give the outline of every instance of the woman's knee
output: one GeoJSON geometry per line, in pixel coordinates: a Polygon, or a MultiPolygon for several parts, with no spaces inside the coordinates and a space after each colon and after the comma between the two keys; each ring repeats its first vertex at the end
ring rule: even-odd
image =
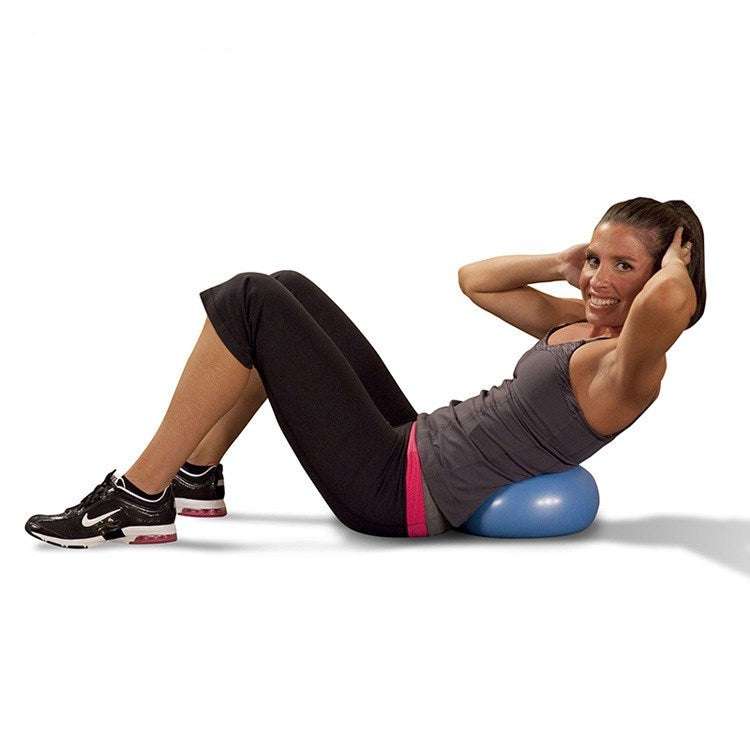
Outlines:
{"type": "Polygon", "coordinates": [[[235,281],[241,283],[274,284],[274,275],[260,272],[241,272],[232,277],[231,281],[235,281]]]}
{"type": "Polygon", "coordinates": [[[301,288],[308,286],[312,283],[308,278],[299,272],[294,270],[286,269],[270,274],[270,276],[278,281],[286,287],[290,289],[301,288]]]}
{"type": "Polygon", "coordinates": [[[271,275],[258,272],[243,272],[235,275],[217,287],[222,298],[224,306],[235,311],[231,314],[237,314],[246,319],[256,302],[282,301],[282,298],[289,298],[290,294],[287,288],[271,275]]]}
{"type": "Polygon", "coordinates": [[[244,272],[236,275],[231,281],[242,287],[246,292],[255,291],[259,291],[263,292],[276,290],[280,292],[283,288],[283,284],[272,274],[268,274],[260,272],[244,272]]]}

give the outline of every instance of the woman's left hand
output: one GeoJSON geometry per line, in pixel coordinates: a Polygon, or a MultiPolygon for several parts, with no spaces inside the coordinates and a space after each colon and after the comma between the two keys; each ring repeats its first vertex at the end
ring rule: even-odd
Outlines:
{"type": "Polygon", "coordinates": [[[677,260],[681,262],[686,266],[690,263],[691,257],[691,243],[687,242],[683,247],[682,240],[683,227],[679,226],[675,232],[672,242],[662,259],[661,268],[671,262],[677,260]]]}

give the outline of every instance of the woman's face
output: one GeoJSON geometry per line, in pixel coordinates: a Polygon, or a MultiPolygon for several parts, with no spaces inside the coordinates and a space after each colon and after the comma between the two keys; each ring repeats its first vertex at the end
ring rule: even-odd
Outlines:
{"type": "Polygon", "coordinates": [[[647,235],[624,224],[606,222],[595,227],[579,280],[579,285],[585,305],[586,315],[589,322],[606,326],[623,326],[633,301],[651,275],[654,269],[654,259],[644,243],[647,235]],[[606,305],[596,305],[597,297],[606,305]]]}

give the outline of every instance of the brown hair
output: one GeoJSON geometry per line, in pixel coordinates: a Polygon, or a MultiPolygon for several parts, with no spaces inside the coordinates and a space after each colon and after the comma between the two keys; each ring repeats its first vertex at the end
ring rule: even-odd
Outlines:
{"type": "Polygon", "coordinates": [[[702,316],[705,308],[706,296],[704,265],[704,238],[702,226],[697,216],[689,205],[681,200],[673,200],[662,202],[646,197],[637,197],[612,205],[600,219],[599,224],[609,221],[623,224],[646,231],[649,236],[649,250],[654,260],[653,274],[660,269],[662,259],[672,241],[673,236],[678,226],[683,225],[682,243],[691,242],[691,259],[687,269],[697,295],[697,307],[686,328],[692,327],[702,316]]]}

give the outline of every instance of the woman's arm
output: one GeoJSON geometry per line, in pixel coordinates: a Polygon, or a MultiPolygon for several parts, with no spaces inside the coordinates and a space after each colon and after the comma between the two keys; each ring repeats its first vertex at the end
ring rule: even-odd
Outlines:
{"type": "Polygon", "coordinates": [[[691,243],[682,244],[682,227],[678,227],[672,239],[672,243],[667,249],[661,262],[661,267],[644,285],[639,293],[645,297],[646,295],[689,308],[691,317],[695,312],[698,304],[698,296],[688,270],[691,256],[691,243]]]}
{"type": "Polygon", "coordinates": [[[644,295],[649,292],[660,298],[667,298],[675,302],[689,305],[692,310],[691,315],[695,312],[697,305],[697,295],[688,268],[691,258],[691,242],[682,245],[682,226],[676,231],[671,244],[662,259],[661,268],[649,278],[641,291],[644,295]]]}
{"type": "Polygon", "coordinates": [[[663,257],[661,269],[651,276],[633,302],[605,372],[608,392],[619,394],[622,399],[630,399],[640,403],[657,391],[666,370],[666,353],[685,329],[695,312],[697,304],[697,295],[687,267],[691,260],[690,243],[683,247],[681,243],[681,226],[675,233],[672,243],[663,257]]]}
{"type": "Polygon", "coordinates": [[[518,288],[531,283],[564,280],[561,264],[561,254],[556,252],[547,254],[515,255],[500,256],[471,263],[461,267],[458,272],[460,289],[466,294],[475,293],[500,292],[518,288]]]}
{"type": "Polygon", "coordinates": [[[459,284],[462,290],[475,304],[519,329],[537,338],[541,337],[554,326],[562,322],[581,320],[585,315],[584,304],[581,298],[562,298],[546,294],[530,286],[531,283],[561,280],[567,280],[575,286],[584,261],[586,244],[574,246],[561,253],[501,256],[463,266],[459,270],[459,284]]]}
{"type": "Polygon", "coordinates": [[[692,309],[691,316],[695,311],[697,304],[697,294],[685,264],[678,260],[673,260],[664,266],[652,276],[647,281],[640,293],[644,295],[650,293],[659,297],[690,302],[692,309]]]}

